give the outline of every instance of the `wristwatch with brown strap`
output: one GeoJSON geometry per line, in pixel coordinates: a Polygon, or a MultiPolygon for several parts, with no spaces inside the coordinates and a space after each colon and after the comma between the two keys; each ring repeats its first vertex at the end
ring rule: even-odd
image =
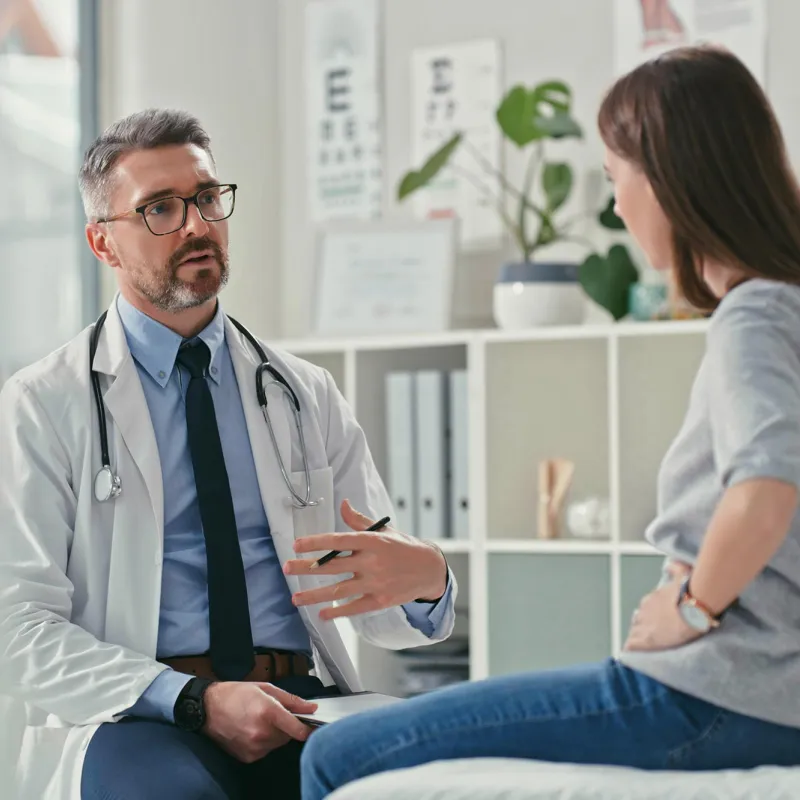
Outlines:
{"type": "Polygon", "coordinates": [[[690,575],[682,581],[677,603],[678,609],[683,619],[691,628],[702,633],[706,633],[720,626],[721,615],[715,615],[709,607],[692,595],[689,585],[690,575]]]}

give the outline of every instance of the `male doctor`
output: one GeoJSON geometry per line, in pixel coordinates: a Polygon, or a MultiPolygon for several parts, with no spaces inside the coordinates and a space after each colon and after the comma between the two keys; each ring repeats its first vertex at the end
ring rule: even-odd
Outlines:
{"type": "Polygon", "coordinates": [[[455,582],[438,548],[398,533],[329,533],[364,529],[389,511],[389,501],[360,429],[327,371],[262,345],[299,400],[314,506],[293,507],[279,457],[302,498],[306,481],[299,437],[286,395],[265,376],[269,416],[275,432],[276,450],[257,399],[254,379],[261,358],[216,302],[228,276],[228,219],[234,210],[236,187],[218,179],[207,133],[186,113],[152,109],[124,119],[107,129],[88,150],[80,174],[88,243],[97,257],[115,271],[119,286],[90,363],[90,330],[10,380],[0,395],[0,754],[1,794],[28,800],[290,798],[298,794],[298,755],[309,731],[292,713],[315,709],[302,698],[362,689],[333,619],[349,615],[359,634],[376,645],[396,649],[440,641],[452,632],[455,582]],[[94,480],[101,467],[100,429],[108,428],[111,469],[121,480],[120,496],[100,502],[94,480]],[[315,556],[334,548],[346,553],[318,569],[311,569],[315,556]],[[105,420],[96,412],[90,370],[98,374],[105,420]]]}

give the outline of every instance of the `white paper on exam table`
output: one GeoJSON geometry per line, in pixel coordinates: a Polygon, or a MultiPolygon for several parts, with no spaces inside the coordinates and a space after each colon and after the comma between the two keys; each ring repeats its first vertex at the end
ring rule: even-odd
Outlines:
{"type": "Polygon", "coordinates": [[[402,698],[371,692],[360,692],[354,694],[332,697],[313,699],[310,700],[318,705],[317,711],[312,714],[295,714],[299,719],[314,727],[332,723],[361,712],[383,708],[403,700],[402,698]]]}

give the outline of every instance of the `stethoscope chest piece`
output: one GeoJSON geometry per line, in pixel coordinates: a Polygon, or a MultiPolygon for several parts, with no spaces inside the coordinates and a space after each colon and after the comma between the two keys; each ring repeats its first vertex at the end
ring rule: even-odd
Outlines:
{"type": "Polygon", "coordinates": [[[105,466],[96,474],[94,482],[94,493],[97,501],[104,502],[118,498],[122,491],[121,480],[119,476],[114,474],[109,466],[105,466]]]}

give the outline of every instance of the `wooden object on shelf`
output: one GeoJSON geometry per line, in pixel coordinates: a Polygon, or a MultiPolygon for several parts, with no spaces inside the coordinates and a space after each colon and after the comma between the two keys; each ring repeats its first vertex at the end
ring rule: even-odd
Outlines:
{"type": "Polygon", "coordinates": [[[559,523],[562,507],[574,475],[575,465],[571,460],[560,458],[542,460],[539,469],[538,538],[554,539],[559,537],[559,523]]]}

